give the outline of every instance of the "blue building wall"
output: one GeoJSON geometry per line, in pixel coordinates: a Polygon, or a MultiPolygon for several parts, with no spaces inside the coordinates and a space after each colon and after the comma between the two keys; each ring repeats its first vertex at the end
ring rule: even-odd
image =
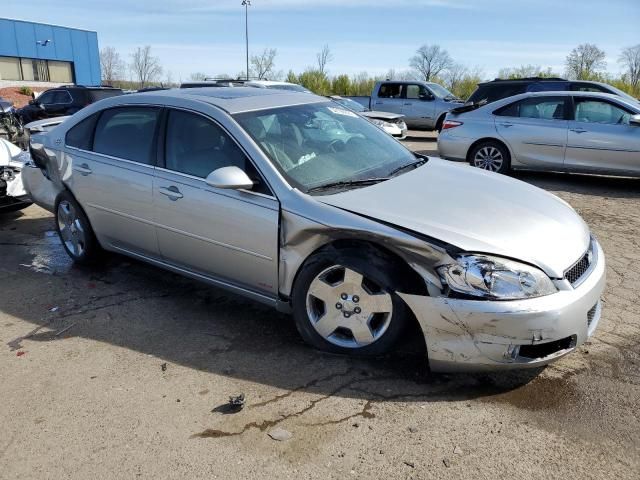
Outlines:
{"type": "Polygon", "coordinates": [[[69,61],[73,62],[75,79],[76,84],[93,85],[99,85],[101,81],[98,40],[96,32],[30,22],[0,18],[0,56],[20,57],[51,60],[69,61]],[[46,46],[36,44],[41,41],[48,39],[52,41],[46,46]]]}

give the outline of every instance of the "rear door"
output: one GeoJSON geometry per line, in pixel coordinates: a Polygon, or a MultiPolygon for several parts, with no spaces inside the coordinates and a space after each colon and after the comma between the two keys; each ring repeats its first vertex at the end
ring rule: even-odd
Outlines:
{"type": "Polygon", "coordinates": [[[372,110],[376,110],[394,113],[402,114],[403,105],[404,101],[402,97],[402,84],[395,82],[384,82],[380,84],[376,97],[373,100],[372,110]]]}
{"type": "Polygon", "coordinates": [[[221,126],[210,118],[194,112],[172,109],[168,113],[164,145],[164,167],[157,170],[154,185],[155,218],[160,251],[164,260],[174,265],[218,281],[270,296],[276,295],[278,290],[278,251],[279,203],[246,154],[221,126]],[[212,171],[226,166],[235,166],[244,170],[257,184],[251,191],[213,188],[204,181],[212,171]]]}
{"type": "Polygon", "coordinates": [[[406,123],[412,126],[425,127],[433,127],[435,123],[435,116],[436,112],[435,103],[435,97],[431,91],[424,85],[416,83],[408,83],[404,85],[403,92],[404,103],[401,113],[405,116],[406,123]]]}
{"type": "Polygon", "coordinates": [[[568,122],[565,118],[571,100],[566,96],[550,96],[535,96],[518,101],[503,107],[494,112],[496,129],[498,133],[509,145],[514,156],[513,163],[531,166],[537,168],[562,168],[567,140],[568,122]]]}
{"type": "Polygon", "coordinates": [[[45,117],[54,117],[66,115],[69,108],[73,103],[73,99],[70,93],[65,90],[53,90],[51,95],[41,101],[41,103],[44,107],[45,117]],[[45,99],[47,103],[44,103],[45,99]]]}
{"type": "Polygon", "coordinates": [[[574,101],[574,118],[569,122],[568,141],[565,163],[568,168],[578,170],[636,174],[640,173],[640,127],[629,124],[629,119],[634,113],[626,107],[611,100],[594,97],[586,97],[575,96],[574,101]]]}
{"type": "Polygon", "coordinates": [[[159,256],[153,218],[152,192],[157,128],[160,109],[155,107],[137,106],[127,106],[107,109],[90,117],[69,130],[66,137],[66,158],[72,169],[69,185],[76,198],[84,209],[101,243],[112,248],[153,257],[159,256]]]}

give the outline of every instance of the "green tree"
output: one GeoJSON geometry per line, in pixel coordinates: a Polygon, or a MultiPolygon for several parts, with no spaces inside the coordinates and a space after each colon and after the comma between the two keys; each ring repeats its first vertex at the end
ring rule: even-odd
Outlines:
{"type": "Polygon", "coordinates": [[[332,93],[338,95],[348,95],[351,90],[351,81],[348,75],[343,74],[337,76],[333,78],[332,83],[332,93]]]}
{"type": "Polygon", "coordinates": [[[289,71],[286,77],[286,82],[298,84],[299,83],[299,79],[298,77],[293,70],[289,70],[289,71]]]}
{"type": "Polygon", "coordinates": [[[310,68],[298,76],[299,84],[319,95],[331,95],[331,83],[326,74],[315,69],[310,68]]]}

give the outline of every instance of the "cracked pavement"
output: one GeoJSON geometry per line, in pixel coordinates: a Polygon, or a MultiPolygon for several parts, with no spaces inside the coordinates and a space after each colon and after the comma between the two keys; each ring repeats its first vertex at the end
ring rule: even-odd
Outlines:
{"type": "Polygon", "coordinates": [[[543,370],[479,375],[432,375],[415,345],[405,344],[399,354],[387,358],[353,359],[320,353],[303,344],[290,318],[239,297],[116,255],[109,255],[101,268],[85,269],[72,266],[54,234],[51,215],[35,206],[0,219],[0,478],[480,478],[599,478],[637,479],[640,475],[640,240],[640,180],[542,174],[518,174],[519,178],[558,194],[580,212],[602,244],[609,264],[603,317],[594,338],[571,355],[543,370]],[[246,395],[246,407],[235,414],[222,409],[230,395],[246,395]],[[293,438],[279,443],[267,435],[276,426],[291,432],[293,438]]]}

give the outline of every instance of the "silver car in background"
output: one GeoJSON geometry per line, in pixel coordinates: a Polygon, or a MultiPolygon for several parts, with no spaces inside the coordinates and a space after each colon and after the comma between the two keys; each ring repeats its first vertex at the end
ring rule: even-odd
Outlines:
{"type": "Polygon", "coordinates": [[[630,176],[640,176],[640,105],[615,95],[590,92],[537,92],[513,96],[474,109],[474,104],[455,109],[447,115],[438,142],[439,153],[442,158],[468,162],[473,166],[500,173],[505,173],[512,169],[545,170],[630,176]]]}
{"type": "Polygon", "coordinates": [[[580,216],[565,202],[542,190],[513,179],[414,154],[364,118],[320,96],[276,90],[241,88],[207,88],[151,92],[106,99],[87,107],[56,128],[33,138],[31,148],[34,166],[24,169],[24,182],[36,203],[54,212],[56,227],[66,252],[78,263],[97,262],[101,248],[121,253],[237,293],[293,314],[300,335],[311,345],[330,352],[376,355],[391,351],[408,328],[422,333],[432,370],[460,370],[538,367],[569,353],[593,335],[601,315],[600,297],[605,285],[605,259],[601,248],[580,216]]]}

